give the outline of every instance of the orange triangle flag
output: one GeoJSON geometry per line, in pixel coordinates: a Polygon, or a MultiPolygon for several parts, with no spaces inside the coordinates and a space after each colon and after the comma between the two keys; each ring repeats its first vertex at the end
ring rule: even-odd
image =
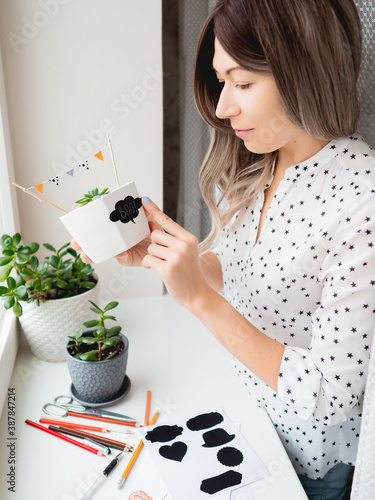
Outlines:
{"type": "Polygon", "coordinates": [[[102,151],[99,151],[96,155],[95,153],[95,157],[102,161],[104,161],[102,151]]]}
{"type": "Polygon", "coordinates": [[[34,186],[42,195],[43,193],[43,183],[39,184],[34,186]]]}

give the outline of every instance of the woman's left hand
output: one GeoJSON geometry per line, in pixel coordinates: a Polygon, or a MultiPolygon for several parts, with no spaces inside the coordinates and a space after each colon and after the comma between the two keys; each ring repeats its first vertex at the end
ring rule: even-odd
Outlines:
{"type": "Polygon", "coordinates": [[[198,239],[175,222],[158,208],[156,204],[147,198],[143,198],[143,206],[146,212],[151,215],[155,222],[150,222],[151,238],[151,243],[148,248],[148,252],[142,261],[142,267],[155,269],[160,275],[171,297],[180,305],[192,311],[197,303],[210,288],[205,279],[202,270],[198,248],[198,239]]]}

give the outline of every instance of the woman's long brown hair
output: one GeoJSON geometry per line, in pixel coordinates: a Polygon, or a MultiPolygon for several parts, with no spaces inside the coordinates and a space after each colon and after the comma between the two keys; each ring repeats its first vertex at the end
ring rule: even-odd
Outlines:
{"type": "MultiPolygon", "coordinates": [[[[199,247],[202,252],[208,249],[218,237],[220,231],[244,204],[251,202],[261,190],[265,189],[277,151],[261,155],[250,153],[236,136],[228,121],[217,118],[215,112],[221,89],[212,66],[215,36],[230,57],[245,69],[272,75],[275,80],[285,112],[294,124],[318,139],[331,140],[356,132],[359,115],[359,106],[356,86],[361,62],[361,26],[357,10],[352,0],[219,0],[202,28],[197,48],[194,82],[194,94],[197,107],[201,115],[211,128],[211,144],[201,169],[199,181],[203,197],[210,211],[212,219],[212,230],[199,247]]],[[[276,121],[264,134],[278,134],[276,121]]]]}

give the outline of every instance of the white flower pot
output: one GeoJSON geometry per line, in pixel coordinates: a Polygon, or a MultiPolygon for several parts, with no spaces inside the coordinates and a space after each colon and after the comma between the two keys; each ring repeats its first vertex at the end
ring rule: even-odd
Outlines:
{"type": "Polygon", "coordinates": [[[69,335],[74,335],[84,322],[90,319],[94,316],[90,311],[91,306],[88,302],[89,299],[96,303],[97,301],[99,287],[97,283],[95,287],[81,294],[71,297],[59,299],[48,300],[38,306],[35,302],[22,303],[23,313],[19,320],[27,341],[34,356],[43,361],[52,362],[62,362],[66,360],[65,349],[69,335]]]}
{"type": "Polygon", "coordinates": [[[147,237],[150,232],[147,220],[134,182],[129,182],[106,195],[61,217],[61,221],[72,236],[78,243],[85,254],[95,263],[99,263],[117,255],[129,249],[147,237]]]}

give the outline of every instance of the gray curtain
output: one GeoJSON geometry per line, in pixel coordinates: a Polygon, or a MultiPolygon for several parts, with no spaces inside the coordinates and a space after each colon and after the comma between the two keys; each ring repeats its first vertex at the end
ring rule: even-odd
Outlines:
{"type": "Polygon", "coordinates": [[[193,96],[193,75],[196,45],[200,30],[209,12],[216,0],[163,0],[163,64],[164,86],[163,92],[164,112],[164,211],[180,224],[201,239],[209,233],[210,221],[209,214],[201,195],[198,182],[199,171],[209,144],[209,130],[197,112],[193,96]]]}
{"type": "Polygon", "coordinates": [[[361,105],[361,115],[359,131],[371,146],[375,148],[375,128],[374,124],[375,110],[375,17],[375,0],[355,0],[356,2],[363,27],[363,42],[364,48],[362,58],[362,63],[359,81],[359,93],[361,105]]]}
{"type": "MultiPolygon", "coordinates": [[[[367,378],[367,382],[357,460],[354,475],[351,496],[351,500],[369,500],[374,498],[375,478],[375,362],[375,341],[372,347],[371,359],[367,378]]],[[[369,144],[375,147],[375,129],[374,124],[375,106],[375,0],[356,0],[363,27],[364,51],[359,86],[362,110],[360,131],[369,144]]]]}
{"type": "Polygon", "coordinates": [[[179,17],[180,33],[179,37],[180,71],[180,172],[178,191],[177,220],[189,231],[196,235],[201,240],[208,233],[210,226],[209,214],[201,196],[198,181],[199,170],[209,145],[209,130],[197,112],[193,96],[193,76],[196,45],[201,28],[215,0],[179,0],[179,17]]]}

